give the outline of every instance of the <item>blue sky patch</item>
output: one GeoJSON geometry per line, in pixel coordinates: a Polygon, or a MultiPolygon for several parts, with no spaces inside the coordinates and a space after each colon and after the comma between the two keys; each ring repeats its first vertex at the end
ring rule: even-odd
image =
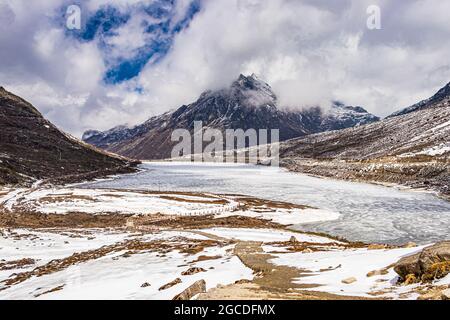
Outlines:
{"type": "Polygon", "coordinates": [[[85,16],[82,30],[69,33],[80,41],[88,41],[98,40],[98,44],[103,55],[107,70],[104,76],[104,82],[110,84],[114,84],[129,80],[139,75],[142,70],[147,63],[158,63],[170,50],[175,35],[188,27],[193,18],[201,10],[201,0],[192,0],[183,17],[175,21],[176,0],[158,0],[148,5],[138,4],[133,6],[126,12],[122,12],[118,9],[110,5],[103,6],[98,10],[85,16]],[[148,20],[144,20],[143,32],[151,36],[143,46],[131,52],[131,58],[121,58],[113,57],[114,47],[108,44],[108,39],[117,35],[117,30],[129,22],[133,14],[144,14],[144,17],[148,15],[148,20]]]}

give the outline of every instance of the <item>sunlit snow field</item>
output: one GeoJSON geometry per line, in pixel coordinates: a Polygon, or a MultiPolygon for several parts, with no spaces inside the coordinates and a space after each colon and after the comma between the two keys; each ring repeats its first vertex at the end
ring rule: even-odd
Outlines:
{"type": "Polygon", "coordinates": [[[108,180],[99,181],[82,185],[83,188],[113,188],[173,191],[191,191],[221,193],[245,194],[272,200],[284,201],[312,206],[340,213],[340,218],[336,220],[298,226],[294,227],[303,230],[324,232],[351,240],[400,244],[412,241],[422,244],[430,243],[446,239],[450,228],[450,203],[440,199],[432,194],[375,185],[319,178],[288,172],[283,169],[250,165],[173,163],[154,162],[141,164],[142,171],[136,174],[125,175],[108,180]]]}

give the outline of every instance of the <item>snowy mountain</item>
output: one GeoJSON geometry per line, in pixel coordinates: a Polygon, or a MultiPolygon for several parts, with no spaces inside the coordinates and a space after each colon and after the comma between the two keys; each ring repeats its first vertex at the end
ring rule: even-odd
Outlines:
{"type": "Polygon", "coordinates": [[[371,123],[380,119],[360,107],[351,107],[345,106],[341,103],[335,103],[329,110],[325,111],[318,107],[300,111],[299,109],[283,110],[278,108],[276,96],[269,85],[259,79],[255,75],[249,76],[240,75],[229,87],[221,90],[204,92],[197,101],[189,105],[185,105],[174,111],[152,118],[140,125],[130,128],[120,126],[104,132],[88,131],[83,135],[83,141],[119,154],[138,159],[159,159],[169,157],[174,144],[171,140],[171,135],[174,129],[183,128],[193,131],[194,121],[202,121],[204,127],[215,128],[223,131],[227,129],[279,129],[281,141],[329,130],[336,130],[371,123]]]}

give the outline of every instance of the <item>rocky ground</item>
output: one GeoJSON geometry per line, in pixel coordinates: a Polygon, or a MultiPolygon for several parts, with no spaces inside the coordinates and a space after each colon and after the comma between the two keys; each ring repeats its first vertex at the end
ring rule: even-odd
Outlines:
{"type": "Polygon", "coordinates": [[[448,138],[450,130],[450,97],[445,97],[424,109],[388,118],[373,124],[337,131],[313,135],[303,138],[290,140],[280,145],[280,154],[281,164],[290,170],[294,171],[335,178],[399,184],[411,187],[428,189],[439,193],[448,198],[450,194],[450,143],[448,138]]]}
{"type": "Polygon", "coordinates": [[[409,244],[399,247],[353,243],[327,236],[289,230],[289,224],[330,218],[326,212],[313,208],[237,195],[221,195],[179,192],[147,192],[108,190],[83,190],[67,187],[11,190],[3,189],[0,196],[0,299],[77,299],[81,298],[132,299],[415,299],[445,299],[450,279],[448,275],[449,243],[429,248],[409,244]]]}
{"type": "Polygon", "coordinates": [[[387,157],[373,160],[334,160],[297,158],[284,160],[281,164],[291,171],[305,173],[318,176],[341,179],[346,180],[387,184],[402,185],[411,188],[429,190],[437,193],[445,199],[450,199],[450,165],[448,157],[432,157],[403,158],[387,157]]]}

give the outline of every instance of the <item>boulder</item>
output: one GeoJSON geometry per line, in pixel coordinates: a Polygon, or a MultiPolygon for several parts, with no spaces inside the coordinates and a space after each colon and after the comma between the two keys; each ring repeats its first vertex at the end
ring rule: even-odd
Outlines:
{"type": "Polygon", "coordinates": [[[421,269],[423,272],[422,279],[425,275],[425,280],[432,280],[442,278],[450,273],[450,240],[445,242],[440,242],[435,245],[428,247],[423,250],[419,260],[421,269]]]}
{"type": "Polygon", "coordinates": [[[352,278],[349,278],[342,280],[342,283],[347,284],[351,284],[358,281],[357,280],[355,277],[350,277],[352,278]]]}
{"type": "Polygon", "coordinates": [[[182,282],[180,278],[178,278],[160,287],[159,290],[160,291],[166,290],[182,282]]]}
{"type": "Polygon", "coordinates": [[[206,292],[206,284],[205,280],[199,280],[179,294],[175,296],[172,300],[188,300],[192,299],[195,295],[206,292]]]}
{"type": "Polygon", "coordinates": [[[444,241],[428,247],[422,250],[422,252],[402,258],[395,264],[394,269],[396,273],[400,276],[401,283],[413,276],[419,280],[424,281],[430,281],[444,277],[450,273],[450,241],[444,241]]]}
{"type": "Polygon", "coordinates": [[[202,272],[206,272],[206,270],[202,268],[197,267],[193,267],[183,272],[182,273],[183,276],[191,275],[202,272]]]}
{"type": "Polygon", "coordinates": [[[422,253],[418,253],[413,255],[404,257],[399,260],[395,265],[394,267],[394,271],[399,275],[403,283],[403,281],[410,275],[420,275],[421,271],[419,262],[420,254],[422,253]]]}
{"type": "Polygon", "coordinates": [[[444,300],[450,300],[450,289],[445,289],[447,290],[443,290],[441,293],[441,299],[444,300]]]}
{"type": "Polygon", "coordinates": [[[388,270],[384,269],[380,269],[382,270],[374,270],[368,273],[367,276],[367,277],[371,277],[384,275],[388,274],[388,270]]]}

